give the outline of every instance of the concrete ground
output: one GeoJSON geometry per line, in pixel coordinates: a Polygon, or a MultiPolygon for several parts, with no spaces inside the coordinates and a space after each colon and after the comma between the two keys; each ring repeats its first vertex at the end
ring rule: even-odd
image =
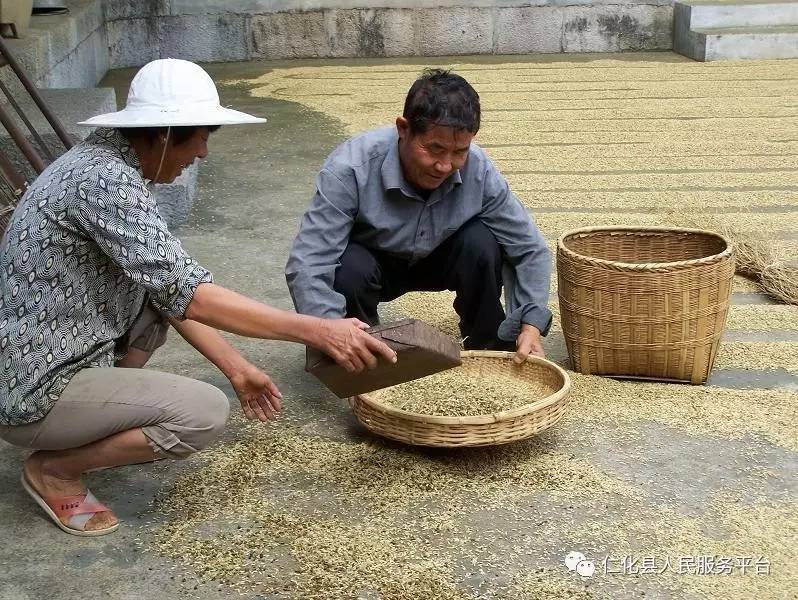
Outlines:
{"type": "MultiPolygon", "coordinates": [[[[234,413],[222,440],[209,452],[184,462],[128,467],[89,476],[94,494],[112,506],[124,524],[116,534],[90,541],[61,534],[23,492],[17,481],[25,451],[0,443],[0,502],[4,534],[0,558],[0,598],[10,600],[85,598],[262,598],[795,598],[798,580],[792,565],[798,534],[796,515],[798,444],[795,439],[796,375],[788,368],[767,371],[729,361],[716,371],[706,391],[678,386],[673,399],[687,412],[658,416],[645,408],[661,401],[664,391],[649,398],[642,388],[611,384],[604,418],[591,413],[595,400],[577,391],[593,384],[578,377],[568,418],[533,441],[497,451],[447,452],[416,451],[370,438],[345,406],[303,371],[304,349],[291,344],[235,339],[237,348],[276,379],[287,404],[279,426],[247,426],[223,376],[174,334],[150,366],[207,380],[229,391],[234,413]],[[596,575],[584,578],[569,572],[562,562],[568,551],[581,551],[596,564],[596,575]],[[749,389],[729,401],[720,391],[749,389]],[[718,565],[726,558],[734,568],[727,573],[718,565]],[[621,400],[630,410],[612,408],[621,400]],[[717,406],[714,423],[706,417],[717,406]]],[[[176,232],[197,260],[215,272],[216,282],[285,309],[292,308],[281,271],[299,219],[312,193],[314,173],[328,152],[348,134],[345,121],[300,103],[250,95],[254,79],[274,68],[329,66],[330,62],[214,64],[208,68],[220,84],[224,104],[270,118],[265,127],[225,128],[213,135],[210,154],[200,172],[200,195],[187,224],[176,232]]],[[[729,342],[778,341],[790,353],[798,339],[792,311],[779,324],[763,331],[730,330],[729,342]]],[[[771,303],[757,291],[737,289],[734,303],[769,308],[771,303]]],[[[123,97],[132,71],[116,71],[105,79],[123,97]]],[[[554,332],[547,346],[551,359],[566,361],[561,334],[554,332]]],[[[780,212],[795,214],[795,184],[787,182],[780,212]]],[[[797,140],[794,119],[786,118],[782,139],[797,140]]],[[[472,64],[497,63],[497,59],[468,59],[472,64]]],[[[346,63],[384,67],[392,62],[346,63]]]]}

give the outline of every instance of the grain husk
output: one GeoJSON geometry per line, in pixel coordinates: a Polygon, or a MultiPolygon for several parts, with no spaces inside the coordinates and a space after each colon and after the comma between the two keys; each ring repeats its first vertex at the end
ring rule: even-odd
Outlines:
{"type": "Polygon", "coordinates": [[[454,368],[427,377],[381,390],[379,396],[380,402],[412,413],[443,416],[474,416],[492,414],[520,407],[546,397],[557,391],[542,382],[532,382],[520,379],[509,374],[505,376],[501,375],[481,376],[471,370],[460,368],[454,368]]]}

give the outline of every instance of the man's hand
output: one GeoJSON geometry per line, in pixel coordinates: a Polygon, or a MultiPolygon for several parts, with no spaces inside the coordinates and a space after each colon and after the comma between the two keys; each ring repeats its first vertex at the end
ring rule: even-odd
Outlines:
{"type": "Polygon", "coordinates": [[[251,364],[248,364],[230,377],[230,381],[240,401],[245,416],[251,420],[259,420],[263,422],[276,419],[278,414],[282,407],[282,396],[279,390],[270,377],[251,364]]]}
{"type": "Polygon", "coordinates": [[[377,365],[379,355],[391,362],[396,362],[397,358],[396,352],[382,342],[364,331],[369,325],[355,318],[348,319],[322,320],[319,329],[316,342],[314,346],[326,353],[349,372],[354,373],[362,372],[365,368],[374,369],[377,365]]]}
{"type": "Polygon", "coordinates": [[[521,364],[531,355],[538,356],[542,358],[545,356],[541,340],[540,332],[535,326],[527,324],[522,324],[521,331],[516,341],[517,351],[514,360],[517,364],[521,364]]]}

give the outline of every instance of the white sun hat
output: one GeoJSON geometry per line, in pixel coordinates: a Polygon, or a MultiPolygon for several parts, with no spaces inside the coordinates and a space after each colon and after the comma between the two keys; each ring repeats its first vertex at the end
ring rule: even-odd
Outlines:
{"type": "Polygon", "coordinates": [[[159,59],[151,62],[142,67],[135,76],[130,87],[126,107],[120,111],[98,115],[77,124],[92,127],[164,127],[229,125],[262,123],[267,120],[221,106],[215,83],[204,69],[192,62],[178,59],[159,59]]]}

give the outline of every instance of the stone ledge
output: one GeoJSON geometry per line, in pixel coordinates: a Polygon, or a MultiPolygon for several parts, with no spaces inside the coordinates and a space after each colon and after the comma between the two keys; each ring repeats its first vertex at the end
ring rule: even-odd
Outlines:
{"type": "Polygon", "coordinates": [[[261,59],[358,57],[429,56],[468,54],[522,54],[540,52],[608,52],[666,50],[672,47],[672,10],[670,6],[640,5],[620,7],[616,5],[591,6],[533,6],[518,8],[470,8],[466,7],[423,9],[337,9],[302,12],[282,12],[252,16],[249,57],[261,59]]]}
{"type": "Polygon", "coordinates": [[[406,9],[410,10],[444,8],[506,8],[584,6],[632,6],[636,5],[671,6],[674,0],[498,0],[414,0],[410,2],[404,0],[229,0],[222,2],[211,0],[169,0],[168,7],[163,6],[164,14],[181,15],[192,15],[229,13],[254,15],[281,12],[308,12],[335,9],[406,9]]]}
{"type": "Polygon", "coordinates": [[[543,52],[602,52],[671,49],[673,0],[415,0],[409,6],[406,0],[232,0],[222,3],[209,0],[65,0],[71,9],[69,15],[34,17],[28,37],[7,42],[39,87],[89,87],[95,85],[109,68],[135,67],[159,57],[173,57],[205,62],[257,59],[419,56],[470,54],[513,54],[543,52]]]}
{"type": "Polygon", "coordinates": [[[672,45],[672,0],[414,0],[411,4],[404,0],[232,0],[222,3],[209,0],[158,0],[145,6],[134,0],[107,0],[108,33],[112,67],[135,67],[155,58],[167,56],[203,61],[261,59],[427,56],[469,54],[512,54],[536,52],[602,52],[670,49],[672,45]]]}
{"type": "Polygon", "coordinates": [[[248,59],[249,18],[232,14],[166,16],[122,19],[108,22],[108,44],[112,68],[139,66],[151,60],[162,57],[181,58],[202,62],[236,61],[248,59]]]}
{"type": "Polygon", "coordinates": [[[737,2],[713,3],[678,1],[674,3],[674,51],[699,61],[759,59],[782,59],[798,57],[798,1],[748,3],[743,0],[737,2]]]}

